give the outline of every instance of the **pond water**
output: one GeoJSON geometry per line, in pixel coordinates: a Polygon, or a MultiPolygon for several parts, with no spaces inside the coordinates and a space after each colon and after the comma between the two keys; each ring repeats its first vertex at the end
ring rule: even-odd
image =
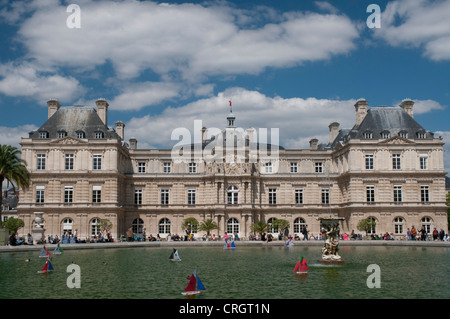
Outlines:
{"type": "Polygon", "coordinates": [[[187,278],[195,268],[207,290],[196,299],[246,299],[357,298],[361,299],[398,298],[450,298],[450,248],[436,247],[377,247],[363,246],[341,247],[340,253],[346,264],[339,266],[326,266],[319,263],[321,247],[295,246],[291,248],[279,247],[240,247],[230,250],[219,247],[180,247],[179,252],[182,262],[172,262],[168,260],[172,247],[151,247],[67,250],[61,255],[52,257],[53,271],[47,274],[37,274],[46,261],[39,257],[39,251],[0,253],[0,299],[16,298],[87,299],[182,299],[186,297],[181,294],[188,282],[187,278]],[[67,267],[73,263],[78,264],[81,272],[81,288],[68,288],[67,279],[72,273],[67,272],[67,267]],[[370,264],[379,264],[381,288],[368,288],[366,282],[371,273],[366,270],[370,264]],[[308,262],[309,272],[302,276],[294,275],[293,267],[301,254],[308,262]]]}

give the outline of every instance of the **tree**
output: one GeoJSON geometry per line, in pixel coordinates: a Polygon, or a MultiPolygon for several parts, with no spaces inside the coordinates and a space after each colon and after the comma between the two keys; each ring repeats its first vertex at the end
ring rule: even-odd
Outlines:
{"type": "Polygon", "coordinates": [[[283,234],[284,229],[289,228],[290,224],[289,221],[282,219],[277,219],[272,222],[272,226],[273,228],[277,228],[279,230],[280,234],[283,234]]]}
{"type": "MultiPolygon", "coordinates": [[[[16,191],[16,186],[20,189],[25,189],[29,187],[30,181],[30,175],[26,167],[26,162],[20,158],[21,152],[15,147],[8,145],[0,145],[0,185],[2,185],[5,180],[9,182],[12,186],[14,191],[16,191]]],[[[0,228],[2,228],[2,223],[1,208],[0,211],[0,228]]],[[[2,206],[2,196],[0,196],[0,209],[2,206]]]]}
{"type": "Polygon", "coordinates": [[[187,218],[183,221],[182,226],[187,231],[187,235],[190,235],[191,232],[196,231],[198,226],[198,222],[195,218],[191,217],[189,218],[187,218]]]}
{"type": "Polygon", "coordinates": [[[259,233],[259,234],[261,237],[263,232],[264,233],[268,231],[268,224],[265,223],[261,221],[257,221],[259,222],[254,223],[251,228],[254,233],[259,233]]]}
{"type": "Polygon", "coordinates": [[[207,232],[207,236],[210,236],[210,231],[214,230],[215,229],[219,229],[218,225],[212,220],[210,219],[206,219],[199,225],[198,229],[201,231],[205,231],[207,232]]]}
{"type": "Polygon", "coordinates": [[[101,231],[106,231],[106,233],[110,233],[109,232],[112,228],[113,225],[112,222],[107,219],[99,219],[97,223],[101,231]]]}
{"type": "Polygon", "coordinates": [[[368,218],[360,220],[357,226],[357,229],[361,231],[365,231],[367,237],[367,233],[373,229],[375,228],[376,224],[375,220],[371,218],[368,218]]]}
{"type": "Polygon", "coordinates": [[[9,233],[11,234],[15,234],[17,231],[19,229],[23,227],[24,227],[24,220],[12,217],[11,217],[3,223],[3,225],[4,227],[9,229],[9,233]]]}

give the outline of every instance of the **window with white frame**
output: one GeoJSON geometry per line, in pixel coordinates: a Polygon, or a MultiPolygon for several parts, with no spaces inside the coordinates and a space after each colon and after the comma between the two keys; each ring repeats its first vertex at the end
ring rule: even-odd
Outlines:
{"type": "Polygon", "coordinates": [[[330,196],[329,189],[322,189],[321,196],[321,201],[323,205],[328,205],[330,202],[330,196]]]}
{"type": "Polygon", "coordinates": [[[93,218],[95,219],[92,219],[90,224],[91,226],[91,236],[96,236],[101,233],[100,224],[100,220],[97,218],[93,218]]]}
{"type": "Polygon", "coordinates": [[[294,233],[303,233],[303,231],[306,226],[306,222],[304,218],[299,217],[294,220],[294,233]]]}
{"type": "Polygon", "coordinates": [[[270,205],[274,205],[277,204],[277,189],[275,188],[269,188],[269,203],[270,205]]]}
{"type": "Polygon", "coordinates": [[[169,219],[168,218],[164,218],[160,220],[158,227],[158,233],[161,234],[170,234],[171,232],[171,223],[169,219]]]}
{"type": "Polygon", "coordinates": [[[163,173],[171,173],[171,162],[164,162],[163,165],[163,173]]]}
{"type": "Polygon", "coordinates": [[[401,217],[396,217],[394,220],[394,234],[403,234],[404,228],[404,219],[401,217]]]}
{"type": "Polygon", "coordinates": [[[135,189],[134,192],[134,204],[137,205],[142,205],[143,192],[142,189],[135,189]]]}
{"type": "Polygon", "coordinates": [[[238,193],[239,191],[237,186],[231,185],[233,186],[229,186],[227,190],[227,204],[232,205],[237,205],[238,203],[238,193]]]}
{"type": "Polygon", "coordinates": [[[392,154],[392,159],[393,169],[396,170],[400,170],[401,168],[401,154],[392,154]]]}
{"type": "Polygon", "coordinates": [[[303,204],[303,189],[295,189],[295,201],[296,205],[299,205],[303,204]]]}
{"type": "Polygon", "coordinates": [[[429,217],[423,217],[421,220],[421,226],[423,226],[427,234],[430,234],[431,232],[431,218],[429,217]]]}
{"type": "Polygon", "coordinates": [[[238,234],[239,232],[239,221],[235,218],[230,218],[227,222],[227,233],[230,234],[234,234],[234,233],[238,234]]]}
{"type": "Polygon", "coordinates": [[[395,185],[393,188],[393,199],[395,203],[401,203],[402,201],[402,186],[399,185],[395,185]]]}
{"type": "Polygon", "coordinates": [[[98,132],[95,132],[95,137],[96,139],[100,139],[104,138],[104,132],[100,131],[96,131],[98,132]]]}
{"type": "Polygon", "coordinates": [[[45,186],[36,186],[36,203],[44,203],[45,195],[45,186]]]}
{"type": "Polygon", "coordinates": [[[101,186],[94,185],[93,187],[92,198],[92,202],[95,203],[100,203],[101,201],[101,186]]]}
{"type": "Polygon", "coordinates": [[[196,190],[194,189],[188,189],[188,205],[195,205],[196,203],[196,190]]]}
{"type": "Polygon", "coordinates": [[[421,188],[421,202],[424,203],[428,203],[429,201],[429,186],[427,185],[422,185],[421,188]]]}
{"type": "Polygon", "coordinates": [[[138,162],[138,173],[145,173],[146,171],[146,163],[144,162],[138,162]]]}
{"type": "Polygon", "coordinates": [[[374,155],[372,154],[366,154],[365,157],[365,169],[368,170],[373,170],[374,168],[374,155]]]}
{"type": "Polygon", "coordinates": [[[94,154],[93,157],[93,170],[101,170],[102,168],[102,155],[98,154],[94,154]]]}
{"type": "Polygon", "coordinates": [[[74,168],[74,154],[65,154],[65,170],[73,170],[74,168]]]}
{"type": "Polygon", "coordinates": [[[57,133],[58,138],[63,138],[67,136],[67,132],[63,130],[59,131],[57,133]]]}
{"type": "Polygon", "coordinates": [[[42,139],[47,138],[49,137],[49,133],[45,131],[41,131],[40,133],[39,131],[39,138],[44,138],[42,139]]]}
{"type": "Polygon", "coordinates": [[[273,167],[271,162],[267,162],[266,164],[265,162],[265,173],[268,173],[269,174],[273,172],[273,167]]]}
{"type": "Polygon", "coordinates": [[[64,189],[64,203],[72,203],[73,201],[73,186],[65,186],[64,189]]]}
{"type": "Polygon", "coordinates": [[[290,172],[293,173],[297,173],[298,171],[298,163],[296,162],[291,162],[290,165],[290,172]]]}
{"type": "Polygon", "coordinates": [[[196,173],[197,171],[197,163],[193,162],[190,162],[189,165],[189,173],[196,173]]]}
{"type": "Polygon", "coordinates": [[[161,189],[161,205],[168,205],[169,203],[169,189],[161,189]]]}
{"type": "Polygon", "coordinates": [[[370,185],[366,186],[366,199],[367,203],[374,203],[375,201],[375,187],[373,185],[370,185]]]}
{"type": "Polygon", "coordinates": [[[321,162],[316,162],[315,165],[315,173],[323,173],[323,163],[321,162]]]}
{"type": "Polygon", "coordinates": [[[420,169],[422,170],[426,170],[428,167],[428,156],[426,155],[420,155],[420,169]]]}
{"type": "Polygon", "coordinates": [[[37,170],[45,170],[46,168],[46,154],[37,154],[37,170]]]}
{"type": "Polygon", "coordinates": [[[277,224],[273,225],[273,222],[277,219],[275,218],[270,218],[267,223],[268,233],[278,233],[279,230],[277,224]]]}

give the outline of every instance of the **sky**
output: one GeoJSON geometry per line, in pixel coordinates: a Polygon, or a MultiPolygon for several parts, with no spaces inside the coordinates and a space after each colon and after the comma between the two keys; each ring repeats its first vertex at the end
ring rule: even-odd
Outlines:
{"type": "Polygon", "coordinates": [[[55,97],[63,106],[84,105],[95,107],[97,98],[106,98],[109,104],[108,125],[112,127],[117,120],[125,123],[125,140],[134,137],[138,140],[138,148],[170,148],[179,141],[170,139],[175,128],[185,127],[193,133],[194,120],[201,120],[204,127],[225,128],[231,99],[237,127],[279,128],[280,144],[287,148],[309,148],[309,139],[318,138],[320,143],[328,143],[330,122],[340,122],[340,128],[351,128],[355,121],[354,105],[357,99],[365,97],[370,107],[397,106],[406,98],[414,100],[414,117],[425,129],[443,137],[445,169],[450,168],[450,86],[450,1],[409,0],[383,1],[372,0],[306,1],[295,0],[177,1],[165,2],[143,1],[40,0],[11,2],[0,0],[0,144],[19,146],[20,139],[41,126],[47,119],[47,101],[55,97]],[[375,11],[367,9],[373,3],[380,8],[379,20],[375,11]],[[70,4],[78,5],[79,10],[68,9],[70,4]],[[380,22],[378,29],[371,24],[380,22]]]}

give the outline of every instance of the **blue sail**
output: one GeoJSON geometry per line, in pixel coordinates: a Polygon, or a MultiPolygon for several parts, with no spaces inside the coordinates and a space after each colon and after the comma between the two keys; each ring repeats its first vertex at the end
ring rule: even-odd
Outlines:
{"type": "Polygon", "coordinates": [[[206,290],[206,289],[202,283],[199,277],[197,276],[199,275],[196,276],[197,280],[197,290],[206,290]]]}
{"type": "Polygon", "coordinates": [[[53,270],[54,270],[54,269],[49,259],[48,261],[48,269],[46,270],[50,270],[48,271],[53,270]]]}

